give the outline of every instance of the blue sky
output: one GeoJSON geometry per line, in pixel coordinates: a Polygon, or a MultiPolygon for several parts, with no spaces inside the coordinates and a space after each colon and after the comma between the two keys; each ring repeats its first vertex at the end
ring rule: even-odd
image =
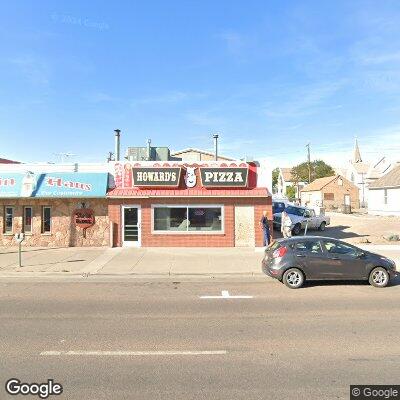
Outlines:
{"type": "Polygon", "coordinates": [[[55,153],[68,152],[76,154],[73,160],[93,162],[105,160],[108,151],[113,149],[113,128],[122,129],[122,147],[141,145],[150,137],[154,145],[167,146],[176,150],[188,147],[212,149],[211,133],[218,132],[221,136],[221,149],[227,155],[236,156],[270,157],[272,163],[290,165],[305,158],[305,144],[311,141],[312,157],[339,164],[348,159],[357,134],[365,160],[385,155],[400,160],[400,3],[396,1],[170,1],[116,1],[112,2],[40,1],[3,2],[0,18],[0,156],[27,161],[57,161],[55,153]]]}

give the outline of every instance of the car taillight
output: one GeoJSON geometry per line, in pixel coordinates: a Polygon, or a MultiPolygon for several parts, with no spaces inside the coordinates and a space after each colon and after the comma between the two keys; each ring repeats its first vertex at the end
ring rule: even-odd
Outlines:
{"type": "Polygon", "coordinates": [[[278,258],[282,257],[286,254],[288,250],[287,247],[280,247],[280,248],[274,251],[272,255],[273,258],[278,258]]]}

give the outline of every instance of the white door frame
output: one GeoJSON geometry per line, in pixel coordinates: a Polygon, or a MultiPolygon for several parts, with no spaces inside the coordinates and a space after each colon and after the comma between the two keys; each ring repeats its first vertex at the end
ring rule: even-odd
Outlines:
{"type": "Polygon", "coordinates": [[[136,204],[128,204],[130,205],[125,205],[121,206],[121,220],[122,222],[121,227],[122,233],[121,231],[122,239],[122,246],[125,247],[141,247],[141,206],[136,204]],[[138,212],[138,220],[137,224],[138,228],[138,240],[137,242],[129,241],[125,241],[125,214],[124,212],[126,208],[137,208],[138,212]]]}

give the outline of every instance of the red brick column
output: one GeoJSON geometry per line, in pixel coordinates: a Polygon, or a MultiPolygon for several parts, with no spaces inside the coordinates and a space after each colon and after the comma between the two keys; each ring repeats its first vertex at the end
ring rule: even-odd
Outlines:
{"type": "Polygon", "coordinates": [[[113,241],[112,246],[115,247],[122,246],[121,237],[121,206],[118,204],[109,204],[108,207],[108,211],[110,223],[112,227],[113,233],[113,241]]]}

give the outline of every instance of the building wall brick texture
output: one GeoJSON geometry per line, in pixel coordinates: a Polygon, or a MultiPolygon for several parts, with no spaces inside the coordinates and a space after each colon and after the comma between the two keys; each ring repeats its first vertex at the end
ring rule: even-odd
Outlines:
{"type": "Polygon", "coordinates": [[[255,246],[263,246],[263,233],[258,223],[262,216],[263,210],[267,210],[269,220],[272,221],[272,201],[271,197],[262,197],[258,198],[201,198],[183,199],[179,198],[145,199],[110,199],[108,209],[110,221],[113,225],[114,238],[113,242],[114,246],[122,246],[121,228],[122,224],[121,217],[121,205],[141,205],[141,245],[144,247],[231,247],[235,246],[235,231],[234,210],[235,204],[240,205],[249,205],[254,206],[255,232],[255,246]],[[151,227],[152,220],[151,215],[151,208],[152,204],[172,204],[176,205],[205,204],[220,204],[224,206],[225,218],[225,228],[223,234],[152,234],[151,227]]]}
{"type": "MultiPolygon", "coordinates": [[[[249,205],[254,207],[255,246],[263,246],[263,233],[258,223],[262,216],[263,210],[267,210],[269,220],[272,221],[272,202],[271,197],[250,198],[230,198],[199,198],[185,199],[181,198],[139,199],[9,199],[0,199],[0,246],[15,246],[14,234],[23,230],[23,210],[25,206],[33,206],[32,234],[27,234],[23,245],[43,247],[110,246],[111,242],[113,246],[122,246],[122,237],[121,205],[141,205],[141,238],[143,247],[235,247],[235,205],[249,205]],[[225,228],[223,234],[152,234],[151,229],[152,220],[151,215],[151,204],[173,204],[177,205],[198,204],[220,204],[224,206],[225,218],[225,228]],[[73,224],[72,219],[73,211],[81,206],[81,202],[85,202],[86,206],[94,210],[95,218],[95,224],[86,230],[86,238],[84,238],[83,230],[73,224]],[[41,234],[42,206],[51,206],[52,228],[50,234],[41,234]],[[14,208],[13,230],[12,234],[4,234],[4,216],[6,205],[14,208]]],[[[271,233],[273,232],[271,221],[271,233]]]]}
{"type": "Polygon", "coordinates": [[[0,225],[1,229],[0,240],[0,246],[15,246],[14,234],[23,230],[23,210],[25,206],[29,206],[33,207],[32,229],[32,234],[27,234],[23,244],[25,246],[53,247],[98,246],[110,246],[110,235],[107,199],[2,199],[0,202],[0,225]],[[95,218],[95,224],[86,230],[86,238],[84,238],[83,231],[80,227],[76,227],[72,220],[73,211],[81,206],[81,202],[85,202],[86,207],[94,210],[95,218]],[[42,206],[51,206],[52,225],[50,234],[41,234],[42,220],[42,206]],[[4,234],[4,215],[6,206],[10,206],[14,207],[14,211],[13,230],[12,234],[4,234]]]}

